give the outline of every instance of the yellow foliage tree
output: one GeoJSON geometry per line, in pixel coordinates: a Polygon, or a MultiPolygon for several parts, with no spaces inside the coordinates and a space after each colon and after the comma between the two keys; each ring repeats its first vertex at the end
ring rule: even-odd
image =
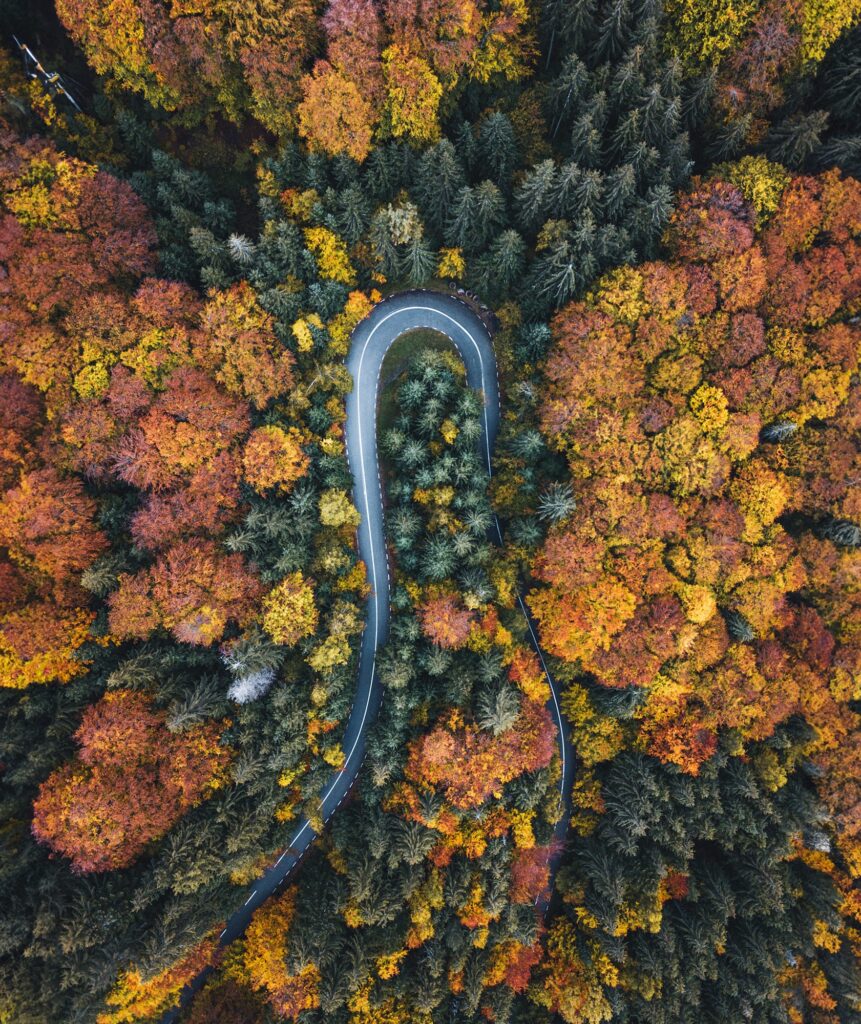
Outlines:
{"type": "Polygon", "coordinates": [[[272,1006],[282,1015],[294,1019],[303,1011],[318,1008],[319,1001],[320,972],[314,964],[308,964],[295,975],[288,972],[285,962],[285,955],[290,928],[295,914],[296,887],[286,890],[283,896],[270,900],[255,913],[246,933],[241,966],[242,972],[252,987],[265,993],[272,1006]]]}
{"type": "Polygon", "coordinates": [[[466,263],[460,248],[440,248],[439,253],[437,271],[438,277],[457,280],[463,277],[466,267],[466,263]]]}
{"type": "Polygon", "coordinates": [[[356,284],[356,275],[349,258],[345,241],[332,231],[324,227],[304,228],[304,237],[307,248],[316,257],[321,277],[350,286],[356,284]]]}
{"type": "Polygon", "coordinates": [[[343,311],[331,320],[328,327],[331,340],[330,348],[333,354],[341,356],[346,355],[349,347],[349,341],[351,333],[357,324],[369,314],[375,303],[381,299],[378,292],[374,291],[370,297],[361,291],[352,291],[349,295],[343,311]]]}
{"type": "Polygon", "coordinates": [[[174,1005],[182,988],[202,970],[216,959],[218,946],[216,938],[208,936],[175,964],[149,977],[145,977],[137,967],[131,967],[121,973],[105,1001],[110,1009],[97,1015],[97,1024],[129,1024],[157,1017],[174,1005]]]}
{"type": "Polygon", "coordinates": [[[479,35],[483,44],[476,50],[470,70],[470,78],[485,83],[497,76],[512,81],[523,78],[528,72],[537,52],[534,37],[527,29],[532,13],[526,0],[501,0],[501,2],[488,7],[482,15],[479,35]]]}
{"type": "Polygon", "coordinates": [[[243,472],[246,480],[260,495],[274,487],[283,492],[289,492],[297,480],[307,472],[311,460],[302,448],[302,436],[294,426],[285,430],[272,424],[255,429],[246,442],[243,454],[243,472]]]}
{"type": "Polygon", "coordinates": [[[300,570],[287,575],[263,600],[263,628],[276,643],[293,646],[301,639],[314,633],[317,627],[318,617],[312,584],[304,578],[300,570]]]}
{"type": "Polygon", "coordinates": [[[861,0],[804,0],[801,34],[801,58],[805,64],[816,64],[824,58],[829,48],[841,34],[861,20],[861,0]]]}
{"type": "Polygon", "coordinates": [[[724,55],[738,44],[754,17],[759,7],[759,0],[668,0],[665,9],[671,29],[668,33],[667,42],[674,55],[679,58],[688,71],[696,72],[710,66],[717,66],[724,55]]]}
{"type": "Polygon", "coordinates": [[[550,928],[547,940],[542,983],[530,986],[530,994],[534,1002],[561,1016],[569,1024],[601,1024],[612,1017],[612,1009],[604,991],[602,981],[613,986],[618,980],[613,974],[612,965],[585,961],[580,953],[574,926],[566,919],[557,919],[550,928]],[[601,970],[602,965],[609,969],[601,970]]]}
{"type": "Polygon", "coordinates": [[[614,718],[599,713],[594,707],[585,688],[575,682],[564,692],[561,703],[562,708],[570,724],[574,745],[578,755],[585,765],[590,766],[613,758],[622,748],[624,741],[623,729],[614,718]]]}
{"type": "Polygon", "coordinates": [[[429,143],[437,140],[439,136],[438,110],[443,91],[443,87],[428,63],[422,58],[412,54],[403,46],[394,43],[383,52],[383,68],[386,85],[387,99],[384,122],[393,136],[406,138],[415,143],[429,143]]]}
{"type": "Polygon", "coordinates": [[[307,660],[309,665],[314,671],[324,675],[328,674],[336,667],[347,663],[350,655],[350,649],[348,641],[342,636],[331,635],[324,640],[322,644],[316,647],[307,660]]]}
{"type": "Polygon", "coordinates": [[[753,206],[757,214],[757,225],[762,226],[777,208],[781,197],[792,177],[782,165],[771,161],[760,155],[755,156],[747,155],[734,163],[718,166],[714,172],[717,176],[736,185],[745,197],[753,206]]]}
{"type": "Polygon", "coordinates": [[[323,525],[337,528],[344,527],[357,527],[360,521],[359,514],[346,492],[340,489],[328,489],[320,495],[319,504],[320,520],[323,525]]]}

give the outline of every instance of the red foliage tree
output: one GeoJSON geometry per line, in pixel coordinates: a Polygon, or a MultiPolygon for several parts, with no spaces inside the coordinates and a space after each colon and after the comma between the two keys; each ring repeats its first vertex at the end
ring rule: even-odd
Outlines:
{"type": "Polygon", "coordinates": [[[9,400],[0,407],[0,437],[5,445],[0,467],[5,467],[5,491],[0,490],[0,679],[4,686],[22,688],[34,683],[66,682],[86,671],[87,663],[78,653],[88,638],[93,613],[85,608],[85,596],[78,585],[79,574],[107,547],[107,540],[94,523],[95,504],[85,493],[80,481],[61,476],[56,469],[42,466],[40,456],[43,445],[42,405],[34,389],[23,384],[15,375],[8,374],[0,378],[0,398],[9,400]]]}
{"type": "Polygon", "coordinates": [[[533,968],[541,961],[543,953],[541,943],[537,941],[530,946],[520,946],[508,965],[504,977],[505,984],[515,992],[523,992],[527,987],[531,978],[533,968]]]}
{"type": "Polygon", "coordinates": [[[209,984],[195,997],[188,1014],[188,1024],[262,1024],[264,1007],[251,990],[233,979],[229,979],[221,983],[209,984]]]}
{"type": "Polygon", "coordinates": [[[377,4],[370,0],[330,0],[323,18],[323,22],[328,44],[327,52],[329,61],[333,67],[348,75],[373,109],[378,109],[383,103],[383,89],[381,57],[384,46],[384,30],[377,4]]]}
{"type": "Polygon", "coordinates": [[[35,454],[33,446],[35,438],[42,424],[42,406],[37,390],[24,384],[16,374],[9,373],[0,375],[0,490],[5,490],[15,482],[21,470],[33,462],[35,454]]]}
{"type": "Polygon", "coordinates": [[[85,568],[107,547],[106,537],[93,523],[96,510],[95,503],[85,494],[82,484],[74,478],[63,479],[54,468],[44,468],[22,474],[17,485],[6,491],[0,499],[0,545],[6,548],[12,560],[26,572],[61,585],[85,568]]]}
{"type": "Polygon", "coordinates": [[[72,382],[83,366],[82,347],[91,340],[77,328],[91,310],[122,307],[128,286],[154,269],[156,234],[144,206],[129,185],[81,161],[61,155],[50,145],[35,139],[23,141],[4,131],[0,143],[0,233],[4,255],[5,276],[0,289],[0,369],[13,369],[21,379],[45,393],[50,411],[61,409],[70,401],[72,382]]]}
{"type": "Polygon", "coordinates": [[[548,847],[538,846],[526,849],[521,849],[516,852],[512,867],[510,898],[515,903],[533,904],[542,896],[546,895],[549,891],[550,872],[549,861],[553,851],[548,847]]]}
{"type": "Polygon", "coordinates": [[[86,710],[75,736],[80,748],[77,758],[54,772],[42,785],[34,805],[33,832],[37,839],[70,859],[74,870],[84,873],[114,870],[130,865],[150,842],[163,836],[181,815],[220,783],[222,773],[229,760],[229,751],[218,744],[219,724],[207,723],[177,735],[167,730],[164,713],[154,710],[145,696],[131,691],[114,691],[86,710]]]}
{"type": "Polygon", "coordinates": [[[233,522],[241,510],[238,476],[238,459],[230,452],[220,452],[210,462],[195,469],[182,487],[172,492],[149,493],[141,509],[133,516],[131,530],[135,542],[142,547],[157,551],[195,533],[217,538],[233,522]]]}

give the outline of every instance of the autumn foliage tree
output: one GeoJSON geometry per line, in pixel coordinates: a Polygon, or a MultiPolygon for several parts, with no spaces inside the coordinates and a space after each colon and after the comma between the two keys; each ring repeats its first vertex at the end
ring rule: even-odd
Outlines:
{"type": "Polygon", "coordinates": [[[297,571],[288,575],[272,590],[264,597],[262,623],[265,630],[276,643],[291,646],[315,632],[318,621],[318,615],[312,583],[304,579],[301,572],[297,571]]]}
{"type": "Polygon", "coordinates": [[[156,711],[145,696],[131,691],[114,691],[86,710],[75,736],[80,751],[72,761],[57,770],[42,784],[34,807],[33,834],[55,852],[68,857],[75,871],[86,873],[113,870],[130,865],[150,843],[165,834],[181,815],[220,784],[231,754],[219,744],[220,728],[216,722],[198,726],[178,735],[166,729],[164,712],[156,711]]]}
{"type": "Polygon", "coordinates": [[[57,0],[57,13],[70,35],[82,48],[95,72],[110,76],[119,86],[140,94],[154,106],[179,113],[185,121],[195,122],[214,111],[235,122],[250,114],[271,131],[281,135],[295,126],[294,108],[301,73],[315,46],[317,30],[314,6],[301,0],[286,10],[270,3],[235,4],[229,10],[209,3],[189,11],[166,4],[127,0],[119,6],[98,0],[57,0]]]}
{"type": "Polygon", "coordinates": [[[473,613],[461,605],[455,595],[442,593],[427,599],[420,608],[420,619],[423,631],[428,639],[442,647],[452,649],[465,646],[470,634],[470,626],[474,619],[473,613]]]}
{"type": "Polygon", "coordinates": [[[244,281],[224,291],[211,293],[201,312],[200,329],[196,336],[193,351],[196,365],[204,367],[229,394],[246,399],[257,409],[263,409],[269,401],[289,390],[294,383],[293,372],[295,361],[291,352],[276,339],[273,317],[262,308],[252,288],[244,281]]]}
{"type": "Polygon", "coordinates": [[[87,640],[94,614],[87,608],[86,596],[78,584],[79,575],[107,548],[107,539],[95,524],[96,505],[78,480],[61,475],[53,466],[43,464],[37,447],[44,428],[41,403],[36,390],[11,373],[0,378],[0,434],[3,438],[2,475],[6,488],[0,495],[0,673],[3,686],[21,688],[33,682],[68,681],[86,671],[86,661],[75,654],[87,640]]]}
{"type": "Polygon", "coordinates": [[[343,154],[357,160],[364,160],[371,150],[374,116],[370,103],[360,90],[360,85],[343,72],[322,59],[316,63],[312,73],[302,79],[303,99],[298,108],[299,130],[304,137],[326,152],[343,154]]]}
{"type": "Polygon", "coordinates": [[[307,472],[311,461],[302,448],[302,436],[296,428],[283,429],[277,426],[263,426],[253,431],[246,441],[242,456],[243,474],[248,483],[261,494],[272,488],[285,492],[290,491],[297,480],[307,472]]]}
{"type": "MultiPolygon", "coordinates": [[[[851,680],[857,673],[857,587],[846,569],[857,557],[857,511],[849,494],[858,451],[859,261],[861,185],[838,174],[795,178],[759,159],[728,168],[681,198],[666,236],[670,259],[614,272],[554,320],[555,343],[546,365],[547,399],[540,412],[547,441],[568,459],[575,508],[552,527],[533,567],[542,587],[529,598],[545,644],[571,683],[562,701],[583,766],[572,794],[580,849],[563,884],[574,912],[555,925],[531,1000],[571,1020],[609,1020],[616,1002],[673,1022],[712,1006],[729,1015],[733,991],[794,1013],[845,1010],[856,942],[855,912],[839,893],[859,871],[857,791],[847,766],[857,756],[859,724],[851,680]],[[688,808],[681,816],[696,832],[714,834],[693,808],[721,807],[721,867],[695,843],[675,842],[656,820],[677,799],[688,808]],[[733,885],[744,891],[751,857],[776,888],[748,912],[761,917],[757,935],[726,916],[733,885]],[[711,966],[683,939],[694,917],[720,937],[711,966]],[[641,844],[658,843],[667,881],[624,878],[652,858],[641,844]],[[685,983],[665,984],[691,970],[713,979],[693,999],[685,983]],[[702,894],[718,877],[724,895],[703,913],[702,894]],[[774,822],[773,840],[758,829],[754,848],[745,821],[774,822]],[[799,766],[810,766],[824,813],[799,766]],[[741,948],[752,957],[737,976],[741,948]],[[796,965],[782,967],[791,946],[796,965]],[[624,940],[625,961],[613,951],[624,940]],[[683,1006],[670,993],[685,990],[683,1006]]],[[[711,946],[699,931],[698,950],[711,946]]]]}
{"type": "Polygon", "coordinates": [[[549,587],[531,598],[549,650],[591,672],[603,686],[643,687],[648,696],[640,714],[653,751],[691,771],[714,750],[720,729],[735,729],[740,738],[764,738],[792,713],[808,712],[824,730],[837,711],[827,689],[828,671],[821,676],[815,699],[798,674],[817,671],[791,637],[803,622],[822,622],[814,603],[806,608],[795,599],[807,589],[807,571],[797,543],[781,523],[787,514],[805,512],[809,521],[830,512],[809,498],[807,451],[827,438],[828,421],[850,407],[858,355],[858,328],[848,321],[858,302],[859,185],[833,174],[790,181],[764,230],[755,230],[756,212],[733,184],[704,182],[682,201],[667,235],[676,260],[613,272],[583,303],[570,306],[556,318],[557,345],[548,362],[549,399],[542,415],[547,436],[569,457],[578,509],[574,522],[552,532],[534,570],[549,587]]]}
{"type": "MultiPolygon", "coordinates": [[[[363,625],[358,597],[367,589],[355,549],[355,522],[341,421],[349,377],[339,358],[373,299],[349,287],[358,272],[340,234],[314,222],[304,234],[272,230],[260,247],[277,265],[275,272],[255,264],[257,247],[235,237],[229,258],[256,286],[226,271],[205,295],[183,283],[155,278],[155,236],[145,209],[125,183],[44,143],[12,136],[4,127],[0,158],[0,656],[2,772],[8,827],[3,847],[4,900],[16,906],[1,930],[13,940],[0,955],[0,1015],[75,1018],[114,1024],[161,1015],[209,959],[200,944],[232,903],[231,893],[255,876],[283,842],[285,825],[317,788],[317,774],[344,763],[336,729],[349,710],[355,646],[363,625]],[[319,287],[321,315],[306,309],[310,349],[290,329],[300,313],[275,317],[313,285],[319,287]],[[38,883],[24,902],[13,898],[28,862],[53,879],[50,901],[38,883]],[[38,916],[44,941],[36,960],[22,957],[19,940],[30,934],[38,916]]],[[[189,226],[182,209],[176,216],[178,233],[189,226]]],[[[263,1000],[245,986],[253,1008],[263,1000]]]]}
{"type": "Polygon", "coordinates": [[[49,413],[63,407],[71,398],[74,379],[84,366],[85,341],[111,340],[116,328],[91,332],[86,329],[101,312],[100,327],[125,304],[126,286],[154,268],[155,231],[141,202],[127,184],[79,160],[64,156],[42,140],[19,140],[4,127],[0,179],[3,212],[1,226],[6,273],[0,303],[0,355],[3,365],[44,394],[49,413]]]}
{"type": "Polygon", "coordinates": [[[776,197],[760,192],[748,200],[738,186],[719,180],[700,182],[681,200],[667,232],[670,260],[617,271],[603,278],[583,302],[566,307],[554,320],[555,345],[545,368],[548,391],[541,418],[548,441],[568,457],[577,512],[551,532],[533,567],[543,586],[529,598],[548,651],[591,675],[598,685],[632,693],[643,741],[652,754],[694,775],[724,740],[740,752],[752,741],[769,739],[779,724],[800,715],[815,729],[811,752],[825,771],[822,793],[833,802],[846,774],[839,750],[854,749],[858,726],[848,681],[858,663],[856,589],[843,573],[857,546],[858,515],[849,483],[858,457],[857,433],[861,230],[861,185],[836,173],[785,180],[776,197]]]}
{"type": "Polygon", "coordinates": [[[168,549],[151,568],[133,574],[120,575],[118,589],[109,596],[111,631],[120,638],[145,638],[158,628],[169,629],[180,642],[206,646],[221,638],[229,621],[244,623],[254,614],[256,601],[262,594],[262,586],[238,554],[222,554],[212,540],[181,540],[168,549]]]}
{"type": "Polygon", "coordinates": [[[296,889],[291,889],[256,912],[244,939],[240,976],[254,989],[262,992],[276,1011],[285,1018],[296,1019],[303,1010],[313,1009],[319,1006],[320,973],[314,962],[309,962],[297,973],[291,973],[285,962],[285,950],[295,912],[296,889]]]}
{"type": "Polygon", "coordinates": [[[105,537],[93,524],[95,507],[76,480],[60,478],[55,470],[48,468],[21,475],[17,487],[10,488],[0,499],[0,544],[8,552],[2,564],[6,583],[0,604],[0,664],[4,686],[23,687],[32,682],[67,681],[86,670],[86,661],[76,659],[76,652],[86,640],[93,617],[86,607],[85,596],[77,584],[76,575],[107,547],[105,537]]]}
{"type": "Polygon", "coordinates": [[[109,1009],[99,1014],[96,1019],[96,1024],[131,1024],[144,1018],[166,1012],[173,1006],[184,986],[220,958],[216,937],[209,935],[181,957],[178,962],[150,976],[145,976],[139,968],[131,967],[121,972],[115,985],[105,998],[109,1009]]]}
{"type": "Polygon", "coordinates": [[[261,1024],[264,1012],[263,1004],[250,988],[232,979],[223,982],[207,985],[194,1001],[188,1015],[189,1024],[235,1024],[240,1021],[244,1024],[261,1024]]]}
{"type": "Polygon", "coordinates": [[[107,547],[104,535],[94,526],[95,503],[86,495],[80,482],[74,479],[62,479],[54,468],[44,468],[21,474],[16,486],[9,488],[0,501],[0,543],[6,550],[10,559],[19,569],[37,579],[56,584],[61,588],[67,584],[99,555],[107,547]]]}
{"type": "Polygon", "coordinates": [[[419,145],[439,139],[439,112],[442,99],[470,79],[484,83],[494,77],[516,81],[525,75],[534,57],[534,41],[530,31],[528,7],[519,0],[504,0],[502,4],[440,0],[419,4],[411,0],[395,0],[379,6],[369,0],[330,0],[322,19],[327,42],[327,59],[318,60],[302,81],[303,98],[298,109],[300,134],[315,148],[331,155],[345,154],[361,162],[369,155],[373,138],[402,138],[419,145]]]}
{"type": "Polygon", "coordinates": [[[697,0],[673,0],[666,4],[665,32],[667,44],[679,59],[686,73],[695,76],[696,85],[712,97],[711,145],[714,151],[734,157],[745,147],[763,148],[799,167],[815,152],[818,166],[830,166],[842,150],[822,144],[829,125],[828,95],[819,82],[812,92],[812,110],[799,109],[799,97],[806,95],[806,86],[839,39],[845,41],[850,52],[856,45],[849,31],[861,21],[861,6],[854,0],[825,4],[801,0],[748,0],[742,3],[702,3],[697,0]]]}
{"type": "Polygon", "coordinates": [[[456,722],[441,722],[412,746],[406,769],[407,777],[422,784],[439,786],[453,805],[462,808],[477,806],[523,772],[533,771],[548,766],[556,748],[555,736],[548,712],[542,705],[527,701],[513,726],[496,738],[471,726],[457,728],[456,722]]]}

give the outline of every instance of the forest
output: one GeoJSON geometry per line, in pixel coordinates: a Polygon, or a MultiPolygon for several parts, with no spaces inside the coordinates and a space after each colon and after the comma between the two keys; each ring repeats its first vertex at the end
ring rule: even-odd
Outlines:
{"type": "Polygon", "coordinates": [[[861,0],[0,0],[0,1024],[861,1024],[861,0]],[[356,373],[375,333],[403,309],[432,311],[416,330],[398,329],[370,384],[356,373]]]}

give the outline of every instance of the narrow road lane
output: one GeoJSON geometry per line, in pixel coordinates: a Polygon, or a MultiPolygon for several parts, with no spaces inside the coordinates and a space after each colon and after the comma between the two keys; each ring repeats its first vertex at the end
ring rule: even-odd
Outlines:
{"type": "MultiPolygon", "coordinates": [[[[390,609],[390,571],[386,544],[381,474],[377,448],[377,405],[383,359],[392,343],[406,332],[424,327],[445,334],[458,349],[466,368],[467,384],[484,394],[482,446],[489,472],[493,472],[491,455],[498,430],[500,411],[498,371],[491,338],[483,322],[468,306],[453,297],[435,292],[420,291],[397,294],[380,303],[355,329],[346,363],[355,385],[347,400],[346,438],[348,459],[354,482],[353,500],[362,517],[358,532],[358,553],[365,563],[372,592],[367,602],[366,625],[362,638],[355,700],[345,730],[343,745],[345,760],[343,768],[334,774],[323,793],[319,807],[321,819],[327,823],[347,795],[357,777],[364,758],[366,731],[376,716],[382,699],[382,688],[375,670],[377,650],[387,641],[390,609]]],[[[244,904],[230,916],[220,938],[224,946],[244,934],[254,911],[285,882],[317,835],[308,820],[302,819],[286,850],[256,883],[244,904]]],[[[549,673],[523,598],[518,595],[519,605],[552,692],[547,706],[558,729],[562,770],[556,837],[562,842],[567,831],[568,803],[574,768],[567,726],[561,713],[557,686],[549,673]]],[[[183,1004],[205,980],[205,972],[183,991],[183,1004]]],[[[163,1016],[162,1024],[178,1019],[178,1008],[163,1016]]],[[[500,543],[503,537],[497,520],[494,526],[500,543]]]]}

